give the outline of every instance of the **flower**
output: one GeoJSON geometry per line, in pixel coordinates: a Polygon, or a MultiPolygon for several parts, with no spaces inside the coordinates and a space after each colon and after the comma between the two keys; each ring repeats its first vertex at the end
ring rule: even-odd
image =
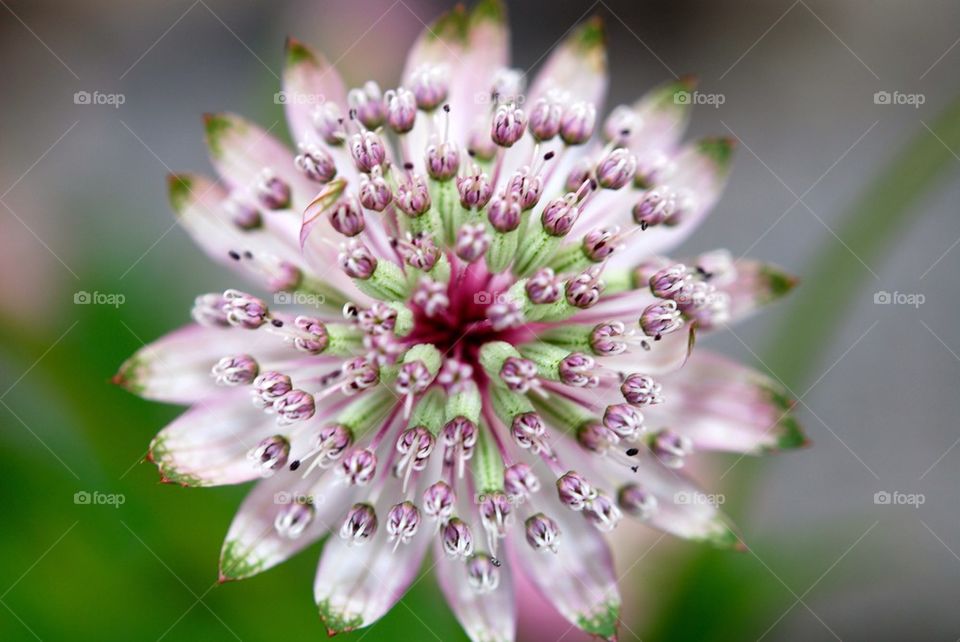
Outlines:
{"type": "Polygon", "coordinates": [[[282,95],[296,151],[238,115],[207,115],[206,137],[221,183],[190,173],[169,178],[170,198],[181,223],[214,260],[227,264],[274,298],[234,290],[198,296],[191,324],[145,347],[122,366],[115,381],[146,398],[192,406],[155,437],[149,453],[165,481],[195,487],[259,480],[238,511],[221,552],[220,579],[233,581],[260,573],[328,534],[315,583],[315,600],[330,634],[373,624],[401,598],[432,548],[436,576],[452,609],[473,640],[513,640],[517,615],[514,586],[523,576],[574,626],[605,639],[615,638],[621,602],[604,534],[628,518],[688,539],[735,547],[741,542],[721,513],[683,472],[687,459],[709,451],[756,454],[805,444],[781,385],[713,353],[692,352],[695,336],[737,320],[788,291],[795,281],[777,268],[717,251],[680,261],[665,257],[706,217],[724,187],[733,146],[726,138],[681,142],[690,107],[672,96],[693,87],[690,78],[667,82],[597,125],[607,81],[602,27],[589,20],[557,47],[524,94],[521,73],[509,70],[504,8],[495,0],[482,0],[472,12],[459,8],[435,22],[413,46],[400,87],[382,92],[370,82],[348,92],[338,73],[304,44],[289,39],[282,95]]]}

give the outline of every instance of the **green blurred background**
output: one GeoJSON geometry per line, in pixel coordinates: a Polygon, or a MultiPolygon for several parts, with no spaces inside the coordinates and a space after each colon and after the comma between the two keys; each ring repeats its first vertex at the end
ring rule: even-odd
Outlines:
{"type": "MultiPolygon", "coordinates": [[[[960,139],[957,111],[960,7],[950,2],[629,2],[559,3],[536,0],[510,5],[516,65],[528,69],[584,14],[598,13],[609,28],[613,104],[634,99],[644,88],[676,73],[698,73],[704,90],[725,95],[723,106],[695,108],[693,134],[728,134],[742,141],[727,195],[688,249],[723,247],[779,263],[805,280],[794,299],[710,342],[713,347],[775,374],[804,399],[799,413],[815,444],[807,451],[761,460],[716,457],[697,470],[708,487],[720,489],[752,552],[710,552],[630,527],[616,537],[626,597],[623,640],[958,639],[960,618],[953,604],[960,581],[957,422],[957,294],[960,139]],[[924,494],[921,508],[875,505],[877,491],[924,494]],[[921,307],[875,305],[878,291],[924,294],[921,307]],[[877,104],[877,91],[922,94],[921,106],[877,104]]],[[[216,586],[218,549],[245,488],[187,489],[161,485],[153,465],[141,462],[150,439],[179,409],[141,401],[107,383],[119,364],[137,348],[186,321],[194,294],[238,284],[195,250],[167,208],[163,177],[169,171],[208,170],[200,135],[200,113],[230,108],[269,126],[283,116],[271,98],[278,87],[284,35],[296,35],[323,50],[355,85],[370,76],[391,87],[418,31],[450,3],[430,0],[318,0],[310,2],[142,1],[3,1],[0,5],[0,57],[3,61],[0,178],[0,408],[4,511],[0,531],[0,639],[139,640],[324,638],[311,597],[318,545],[271,572],[241,583],[216,586]],[[121,93],[121,107],[74,104],[75,91],[121,93]],[[119,494],[120,507],[75,504],[77,492],[119,494]],[[75,304],[77,291],[124,296],[120,306],[75,304]]],[[[464,639],[428,575],[382,622],[345,640],[464,639]]],[[[581,640],[574,632],[526,616],[521,640],[581,640]]]]}

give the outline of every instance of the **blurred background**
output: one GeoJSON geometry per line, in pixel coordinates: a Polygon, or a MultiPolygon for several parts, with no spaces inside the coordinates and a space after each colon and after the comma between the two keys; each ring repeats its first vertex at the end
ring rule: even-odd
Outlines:
{"type": "MultiPolygon", "coordinates": [[[[696,106],[691,135],[724,134],[740,141],[731,181],[722,202],[682,254],[721,247],[777,263],[805,279],[793,297],[743,325],[709,339],[710,346],[781,378],[802,401],[798,413],[814,443],[809,449],[760,460],[718,456],[699,472],[704,484],[723,493],[751,551],[722,553],[625,528],[616,549],[626,597],[622,640],[958,639],[960,618],[955,602],[960,579],[960,430],[958,305],[960,149],[936,120],[960,94],[960,4],[946,0],[619,1],[573,2],[526,0],[510,5],[515,66],[534,67],[576,21],[598,13],[607,24],[612,78],[609,105],[630,101],[652,84],[688,72],[700,76],[700,91],[723,97],[722,104],[696,106]],[[907,162],[876,180],[911,140],[938,163],[939,180],[917,187],[911,172],[933,172],[922,162],[907,162]],[[895,219],[887,207],[909,188],[919,193],[895,219]],[[913,497],[912,506],[877,503],[877,492],[913,497]],[[882,190],[874,200],[858,200],[871,185],[882,190]]],[[[439,0],[321,0],[278,2],[0,0],[0,271],[0,401],[3,525],[0,531],[0,639],[149,640],[311,639],[325,637],[311,597],[317,545],[270,573],[236,584],[216,586],[218,550],[244,488],[190,489],[161,485],[153,465],[141,462],[150,439],[179,409],[142,401],[107,383],[119,364],[139,347],[186,321],[194,295],[237,284],[193,247],[168,208],[164,177],[169,171],[208,171],[200,114],[231,109],[269,126],[283,117],[272,97],[279,87],[284,36],[293,34],[322,50],[354,85],[370,77],[386,88],[395,85],[407,49],[423,26],[452,4],[439,0]],[[122,496],[121,506],[76,504],[78,491],[122,496]],[[76,104],[76,91],[123,96],[112,104],[76,104]],[[109,302],[84,305],[80,292],[113,295],[109,302]]],[[[345,640],[464,640],[429,575],[380,623],[345,640]]],[[[523,619],[521,640],[579,640],[573,632],[523,619]]]]}

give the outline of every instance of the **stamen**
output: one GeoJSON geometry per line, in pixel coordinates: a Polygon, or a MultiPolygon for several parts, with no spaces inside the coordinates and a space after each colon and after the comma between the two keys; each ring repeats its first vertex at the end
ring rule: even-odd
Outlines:
{"type": "Polygon", "coordinates": [[[349,453],[343,460],[337,471],[343,481],[348,485],[363,486],[368,485],[375,475],[377,466],[377,458],[375,453],[369,449],[356,449],[349,453]]]}
{"type": "Polygon", "coordinates": [[[258,374],[259,366],[254,358],[246,354],[222,357],[212,368],[211,374],[219,385],[232,386],[246,385],[252,383],[258,374]]]}
{"type": "Polygon", "coordinates": [[[441,529],[441,537],[442,547],[446,555],[452,559],[466,559],[472,555],[474,548],[472,534],[469,526],[460,519],[456,517],[451,517],[441,529]]]}
{"type": "Polygon", "coordinates": [[[478,439],[477,425],[472,421],[462,416],[458,416],[446,423],[442,430],[441,435],[445,448],[444,457],[444,463],[448,466],[455,466],[457,476],[463,478],[465,462],[471,459],[478,439]]]}
{"type": "Polygon", "coordinates": [[[637,407],[643,407],[662,403],[663,399],[661,395],[661,385],[648,376],[635,373],[627,376],[621,385],[620,389],[626,401],[630,404],[637,407]]]}
{"type": "Polygon", "coordinates": [[[254,448],[249,451],[247,456],[256,466],[262,477],[270,477],[278,470],[285,466],[290,452],[290,442],[281,435],[274,435],[263,440],[254,448]]]}

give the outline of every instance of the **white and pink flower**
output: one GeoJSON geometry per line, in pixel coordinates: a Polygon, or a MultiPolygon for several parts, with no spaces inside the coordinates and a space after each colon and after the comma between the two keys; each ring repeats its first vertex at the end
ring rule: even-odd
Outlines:
{"type": "Polygon", "coordinates": [[[198,487],[258,481],[229,528],[219,567],[223,581],[245,578],[270,568],[328,533],[315,583],[315,598],[330,633],[368,626],[390,610],[409,587],[431,548],[441,589],[471,640],[514,640],[516,627],[515,585],[523,575],[573,626],[606,639],[615,638],[621,603],[605,534],[627,518],[685,538],[731,547],[741,543],[715,504],[682,500],[699,492],[682,468],[687,459],[712,450],[755,454],[804,444],[783,390],[769,378],[712,353],[692,352],[695,335],[735,321],[789,290],[794,280],[773,267],[715,252],[679,262],[666,257],[706,216],[724,189],[732,146],[726,138],[681,142],[690,107],[672,96],[691,87],[688,78],[667,83],[600,120],[607,80],[602,28],[595,20],[581,26],[556,48],[525,93],[522,74],[509,68],[504,8],[496,0],[482,0],[473,11],[457,10],[436,21],[412,47],[400,87],[382,92],[374,82],[349,91],[335,69],[300,42],[288,40],[284,92],[294,151],[257,126],[230,113],[206,116],[206,136],[219,181],[192,174],[170,177],[170,197],[182,225],[214,260],[229,265],[269,297],[233,290],[198,297],[191,324],[143,348],[122,367],[115,381],[146,398],[192,406],[154,439],[150,452],[165,481],[198,487]],[[295,312],[288,302],[318,303],[295,312]]]}

